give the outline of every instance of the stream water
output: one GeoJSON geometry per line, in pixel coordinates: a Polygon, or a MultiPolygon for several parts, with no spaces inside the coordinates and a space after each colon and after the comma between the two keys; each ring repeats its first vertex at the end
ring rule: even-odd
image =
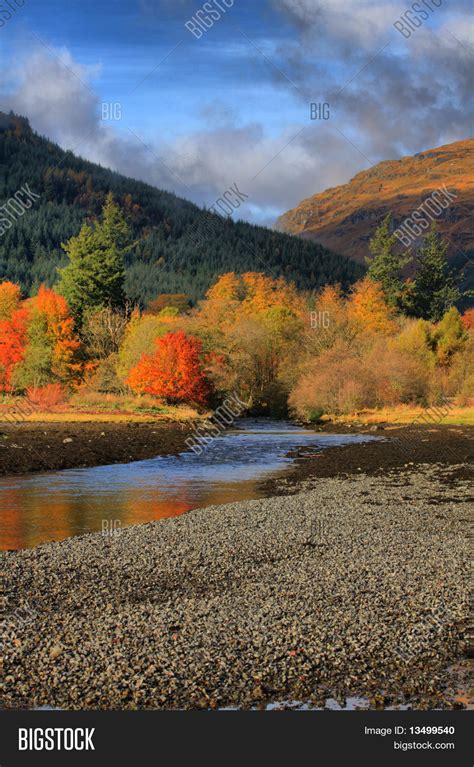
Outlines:
{"type": "Polygon", "coordinates": [[[285,470],[294,460],[286,456],[288,452],[303,446],[325,447],[369,440],[371,436],[326,434],[305,430],[288,422],[259,419],[242,419],[231,429],[215,439],[199,455],[189,452],[128,463],[0,478],[0,549],[9,550],[29,547],[103,529],[141,523],[181,514],[195,508],[261,497],[258,487],[260,480],[285,470]]]}

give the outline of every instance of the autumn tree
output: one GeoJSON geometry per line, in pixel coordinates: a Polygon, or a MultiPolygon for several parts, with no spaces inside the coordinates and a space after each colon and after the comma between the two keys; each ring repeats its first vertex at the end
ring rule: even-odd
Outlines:
{"type": "Polygon", "coordinates": [[[348,314],[350,319],[358,326],[360,330],[389,335],[393,333],[396,329],[395,318],[394,312],[385,297],[382,285],[367,277],[355,284],[349,300],[348,305],[348,314]]]}
{"type": "Polygon", "coordinates": [[[222,275],[207,292],[205,298],[199,305],[192,318],[192,328],[199,335],[208,351],[212,350],[225,353],[225,335],[235,322],[238,309],[245,293],[241,277],[232,272],[222,275]]]}
{"type": "Polygon", "coordinates": [[[4,281],[0,283],[0,321],[6,320],[10,319],[14,310],[18,308],[21,295],[21,290],[19,285],[8,281],[4,281]]]}
{"type": "Polygon", "coordinates": [[[127,378],[130,370],[135,367],[142,356],[153,354],[156,340],[170,332],[184,329],[181,321],[176,311],[162,310],[159,315],[149,314],[141,314],[139,310],[135,310],[132,314],[119,348],[117,360],[117,373],[123,382],[127,378]]]}
{"type": "Polygon", "coordinates": [[[88,310],[84,316],[81,331],[81,338],[83,339],[85,352],[89,358],[102,360],[113,354],[118,352],[128,327],[129,313],[126,309],[115,309],[108,306],[98,309],[88,310]]]}
{"type": "Polygon", "coordinates": [[[469,308],[462,316],[462,321],[465,328],[468,332],[474,332],[474,308],[469,308]]]}
{"type": "Polygon", "coordinates": [[[23,360],[25,355],[27,328],[28,312],[23,306],[14,310],[11,314],[9,318],[0,320],[0,391],[12,393],[15,388],[13,381],[13,377],[16,369],[23,360]]]}
{"type": "Polygon", "coordinates": [[[126,382],[135,393],[146,393],[163,398],[172,403],[186,402],[205,405],[210,392],[209,386],[205,375],[202,357],[202,342],[197,338],[187,335],[182,331],[168,333],[155,341],[155,348],[153,353],[143,355],[136,366],[131,369],[126,382]]]}
{"type": "Polygon", "coordinates": [[[468,339],[468,334],[459,312],[454,306],[446,313],[436,327],[433,334],[433,338],[436,348],[436,354],[438,363],[443,366],[449,365],[452,358],[455,354],[463,351],[466,347],[466,343],[468,339]]]}
{"type": "Polygon", "coordinates": [[[342,294],[340,286],[336,285],[328,285],[310,299],[310,309],[304,337],[305,354],[314,356],[331,347],[337,342],[343,342],[350,346],[358,332],[349,317],[347,301],[342,294]]]}
{"type": "Polygon", "coordinates": [[[102,220],[83,225],[78,235],[70,239],[63,247],[69,258],[69,263],[59,270],[60,278],[58,290],[67,300],[76,319],[80,322],[87,308],[122,307],[124,302],[125,257],[132,247],[129,227],[119,206],[114,202],[112,194],[108,193],[102,213],[102,220]]]}
{"type": "Polygon", "coordinates": [[[280,278],[276,279],[259,272],[247,272],[241,275],[230,273],[223,275],[210,289],[191,319],[192,330],[202,338],[206,351],[216,352],[222,362],[218,367],[218,374],[214,381],[216,386],[237,391],[247,401],[252,401],[255,407],[271,410],[272,402],[286,400],[288,383],[285,379],[286,373],[293,369],[292,359],[294,347],[299,343],[307,314],[306,302],[293,285],[280,278]]]}
{"type": "Polygon", "coordinates": [[[20,364],[16,367],[12,377],[13,384],[19,389],[25,389],[29,387],[41,387],[51,383],[68,383],[79,373],[80,367],[78,360],[76,359],[80,344],[74,330],[74,322],[65,299],[53,290],[41,285],[37,296],[25,302],[25,309],[27,315],[26,347],[20,364]]]}

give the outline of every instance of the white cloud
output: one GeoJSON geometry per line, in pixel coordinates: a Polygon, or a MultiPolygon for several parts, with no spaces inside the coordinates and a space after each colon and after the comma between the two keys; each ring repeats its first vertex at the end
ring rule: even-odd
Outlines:
{"type": "Polygon", "coordinates": [[[91,83],[96,70],[79,66],[67,50],[55,51],[53,55],[42,48],[33,52],[24,62],[21,76],[14,93],[0,99],[1,109],[12,109],[28,117],[34,129],[80,155],[125,174],[173,191],[201,205],[209,206],[235,181],[249,199],[238,212],[239,216],[268,223],[271,216],[285,210],[302,198],[335,183],[342,182],[360,167],[360,157],[354,156],[353,148],[340,136],[333,137],[329,130],[309,124],[302,133],[293,138],[301,129],[301,125],[284,126],[278,136],[268,136],[260,124],[232,127],[225,111],[220,115],[218,106],[211,104],[203,113],[214,126],[218,117],[222,117],[222,124],[177,137],[173,144],[156,141],[142,143],[139,129],[129,126],[133,132],[128,132],[122,121],[120,132],[101,120],[99,99],[92,89],[91,83]]]}
{"type": "MultiPolygon", "coordinates": [[[[298,201],[328,187],[342,183],[372,162],[416,152],[468,136],[473,119],[468,110],[472,73],[467,2],[459,0],[456,14],[445,8],[438,8],[436,28],[421,27],[406,41],[393,28],[393,22],[406,8],[398,2],[367,0],[347,5],[346,0],[273,0],[276,7],[288,14],[298,29],[293,44],[271,51],[271,58],[304,93],[318,93],[330,103],[331,116],[327,123],[282,123],[279,135],[269,135],[260,123],[239,124],[238,114],[216,101],[203,107],[200,116],[203,128],[179,135],[166,144],[159,136],[147,138],[149,148],[127,129],[125,116],[119,128],[100,120],[100,101],[92,85],[98,69],[80,65],[66,49],[52,51],[40,46],[23,58],[13,92],[0,98],[1,109],[13,109],[29,118],[34,129],[91,160],[208,206],[235,182],[250,197],[237,215],[268,223],[270,217],[295,205],[298,201]],[[379,51],[387,39],[391,45],[379,51]]],[[[298,94],[291,83],[279,75],[277,86],[298,94]]],[[[255,42],[269,52],[269,37],[255,42]]],[[[144,139],[136,125],[127,126],[144,139]]]]}

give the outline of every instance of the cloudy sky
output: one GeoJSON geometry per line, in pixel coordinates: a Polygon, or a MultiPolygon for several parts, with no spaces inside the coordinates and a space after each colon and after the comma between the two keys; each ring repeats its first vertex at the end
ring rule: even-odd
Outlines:
{"type": "Polygon", "coordinates": [[[408,13],[413,28],[402,34],[393,25],[413,4],[386,0],[210,0],[201,14],[201,29],[192,20],[204,3],[184,0],[19,0],[16,12],[9,11],[6,0],[0,0],[0,110],[12,109],[28,117],[33,128],[75,153],[208,206],[234,183],[248,197],[238,216],[270,226],[276,217],[303,198],[348,180],[357,172],[383,159],[391,159],[471,136],[473,115],[469,111],[473,58],[471,4],[468,0],[424,0],[408,13]],[[311,103],[325,105],[326,120],[311,119],[311,103]],[[109,119],[108,104],[117,104],[115,119],[109,119]]]}

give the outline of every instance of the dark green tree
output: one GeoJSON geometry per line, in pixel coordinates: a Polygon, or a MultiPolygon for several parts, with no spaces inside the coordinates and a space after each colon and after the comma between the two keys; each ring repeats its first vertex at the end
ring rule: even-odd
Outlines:
{"type": "Polygon", "coordinates": [[[398,241],[397,237],[391,232],[392,214],[388,213],[384,220],[376,230],[369,244],[371,256],[365,259],[368,266],[368,275],[372,280],[381,283],[387,301],[391,306],[399,308],[402,300],[403,288],[402,269],[410,260],[410,256],[405,253],[397,254],[394,251],[398,241]]]}
{"type": "Polygon", "coordinates": [[[240,274],[257,269],[283,276],[303,290],[316,290],[328,283],[339,283],[344,291],[365,273],[364,267],[348,258],[328,251],[320,244],[237,220],[215,216],[217,228],[206,226],[210,213],[173,194],[119,174],[75,156],[33,132],[24,118],[0,113],[0,200],[7,201],[24,185],[27,177],[30,189],[40,195],[25,215],[21,217],[0,238],[0,276],[20,284],[24,295],[34,295],[42,283],[52,287],[58,280],[57,267],[65,267],[69,260],[61,245],[78,235],[82,225],[99,218],[107,193],[111,192],[124,213],[131,229],[134,246],[126,257],[125,292],[131,304],[139,303],[143,307],[160,294],[187,294],[193,304],[202,299],[209,287],[224,273],[234,271],[240,274]]]}
{"type": "Polygon", "coordinates": [[[69,258],[69,263],[58,271],[61,277],[57,289],[67,300],[76,319],[80,322],[86,309],[107,307],[119,307],[124,304],[125,256],[130,250],[132,246],[129,227],[119,206],[114,202],[112,193],[108,193],[103,209],[101,221],[94,222],[92,226],[84,224],[77,236],[71,238],[67,243],[62,245],[69,258]]]}
{"type": "Polygon", "coordinates": [[[423,318],[432,322],[439,322],[443,316],[459,299],[461,295],[456,279],[449,267],[446,256],[447,250],[447,244],[441,238],[433,224],[425,239],[423,246],[416,255],[417,268],[411,288],[407,305],[407,311],[414,316],[423,318]]]}

